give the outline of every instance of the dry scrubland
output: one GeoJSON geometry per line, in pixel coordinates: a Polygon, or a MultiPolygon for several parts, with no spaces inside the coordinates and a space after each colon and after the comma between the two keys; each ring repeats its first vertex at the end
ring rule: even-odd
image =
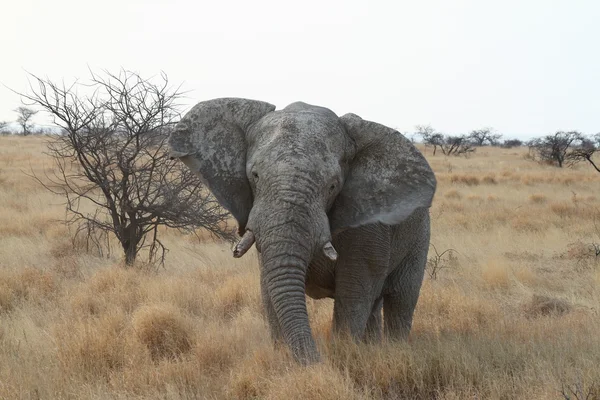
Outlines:
{"type": "Polygon", "coordinates": [[[600,217],[600,175],[586,165],[562,170],[525,160],[526,149],[480,149],[468,159],[427,155],[440,181],[432,210],[432,241],[440,252],[451,247],[459,252],[452,259],[444,258],[437,280],[425,279],[409,344],[391,343],[378,346],[355,345],[343,340],[332,342],[330,335],[331,301],[308,301],[312,325],[326,362],[310,368],[297,367],[284,351],[273,349],[261,314],[258,284],[258,265],[253,251],[241,260],[232,259],[227,245],[165,232],[170,251],[165,269],[123,269],[118,251],[106,259],[86,250],[82,243],[71,244],[67,228],[56,221],[65,215],[60,199],[47,193],[25,174],[31,167],[37,174],[52,165],[43,155],[43,138],[0,138],[0,398],[120,398],[267,398],[271,399],[464,398],[508,399],[561,398],[571,390],[600,397],[600,266],[586,244],[600,241],[593,220],[600,217]]]}

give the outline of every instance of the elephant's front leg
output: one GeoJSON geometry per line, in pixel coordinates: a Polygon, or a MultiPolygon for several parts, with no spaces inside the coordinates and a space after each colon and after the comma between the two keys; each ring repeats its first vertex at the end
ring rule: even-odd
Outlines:
{"type": "Polygon", "coordinates": [[[366,326],[365,340],[371,343],[377,343],[381,341],[383,334],[383,320],[382,316],[383,302],[383,298],[381,297],[376,300],[374,304],[366,326]]]}

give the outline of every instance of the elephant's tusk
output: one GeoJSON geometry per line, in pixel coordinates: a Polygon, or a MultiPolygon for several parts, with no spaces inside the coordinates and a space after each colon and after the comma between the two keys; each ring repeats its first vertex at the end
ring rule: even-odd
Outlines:
{"type": "Polygon", "coordinates": [[[233,254],[234,258],[240,258],[251,248],[255,241],[255,237],[253,232],[247,229],[245,233],[233,250],[233,254]]]}
{"type": "Polygon", "coordinates": [[[337,260],[338,256],[338,254],[331,242],[327,242],[323,247],[323,251],[326,257],[333,261],[337,260]]]}

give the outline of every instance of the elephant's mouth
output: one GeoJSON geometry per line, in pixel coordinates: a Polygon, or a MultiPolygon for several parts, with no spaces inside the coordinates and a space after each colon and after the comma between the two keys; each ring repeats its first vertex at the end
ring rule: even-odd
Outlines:
{"type": "MultiPolygon", "coordinates": [[[[243,256],[252,246],[256,240],[254,233],[250,229],[246,229],[244,234],[233,249],[233,254],[234,258],[239,258],[243,256]]],[[[330,241],[325,243],[322,249],[323,252],[326,257],[333,261],[337,260],[338,256],[337,252],[330,241]]]]}

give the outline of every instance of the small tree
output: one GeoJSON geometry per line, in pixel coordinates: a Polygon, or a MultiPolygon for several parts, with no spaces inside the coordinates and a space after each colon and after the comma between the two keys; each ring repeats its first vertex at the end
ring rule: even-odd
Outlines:
{"type": "Polygon", "coordinates": [[[590,163],[595,170],[600,173],[600,167],[594,162],[593,158],[596,153],[600,152],[600,132],[590,138],[586,138],[582,139],[581,144],[576,148],[572,152],[569,156],[569,161],[573,164],[584,160],[590,163]]]}
{"type": "Polygon", "coordinates": [[[435,131],[430,125],[416,125],[416,134],[422,137],[426,146],[433,146],[433,156],[439,147],[444,155],[467,155],[475,150],[466,136],[455,136],[445,135],[442,133],[435,131]]]}
{"type": "Polygon", "coordinates": [[[471,131],[468,137],[473,144],[477,146],[493,145],[497,145],[499,141],[502,137],[502,134],[494,132],[492,128],[482,128],[484,129],[475,130],[471,131]]]}
{"type": "Polygon", "coordinates": [[[443,137],[441,148],[444,155],[467,155],[475,151],[467,136],[451,136],[447,135],[443,137]]]}
{"type": "Polygon", "coordinates": [[[440,147],[443,143],[443,135],[440,133],[435,131],[431,126],[427,125],[416,125],[416,135],[421,136],[423,140],[423,143],[427,146],[433,146],[433,155],[435,155],[438,147],[440,147]]]}
{"type": "Polygon", "coordinates": [[[223,223],[228,215],[208,193],[194,174],[180,162],[168,159],[167,140],[172,124],[179,116],[176,102],[181,94],[169,87],[167,77],[163,74],[156,84],[130,71],[122,71],[117,75],[107,73],[102,77],[91,73],[91,82],[85,85],[77,83],[68,87],[32,76],[40,88],[31,88],[33,94],[21,95],[50,113],[64,134],[51,137],[48,146],[48,153],[53,159],[55,166],[54,173],[42,182],[46,188],[66,199],[68,223],[76,224],[78,234],[82,233],[93,238],[109,233],[114,234],[122,247],[127,265],[133,264],[140,250],[146,248],[149,253],[148,260],[163,262],[167,250],[159,238],[161,226],[195,232],[195,228],[203,228],[219,236],[232,238],[231,233],[223,229],[223,223]],[[92,93],[84,96],[77,93],[92,93]]]}
{"type": "Polygon", "coordinates": [[[31,120],[35,115],[38,111],[32,109],[24,106],[21,106],[14,110],[18,115],[17,119],[17,123],[22,127],[22,135],[27,136],[31,134],[33,127],[31,120]]]}
{"type": "Polygon", "coordinates": [[[554,134],[545,136],[546,137],[531,140],[528,144],[530,148],[530,153],[532,153],[542,161],[554,164],[562,168],[568,160],[572,160],[573,149],[581,145],[584,138],[582,134],[576,131],[571,131],[567,132],[559,131],[554,134]]]}

